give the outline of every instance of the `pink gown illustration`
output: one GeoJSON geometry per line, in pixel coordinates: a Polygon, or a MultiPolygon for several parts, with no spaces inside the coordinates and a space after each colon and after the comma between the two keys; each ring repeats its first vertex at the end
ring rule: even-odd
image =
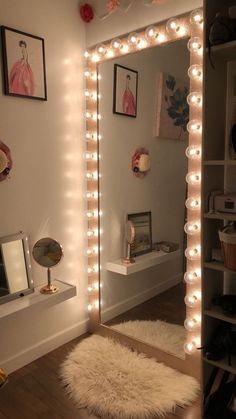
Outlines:
{"type": "Polygon", "coordinates": [[[130,115],[136,115],[136,105],[134,96],[132,92],[129,87],[130,76],[128,74],[126,77],[126,88],[123,94],[123,112],[130,115]]]}
{"type": "Polygon", "coordinates": [[[9,92],[29,96],[33,96],[34,92],[34,79],[33,72],[28,62],[28,58],[27,45],[25,41],[21,40],[19,43],[19,46],[21,49],[22,58],[14,63],[10,71],[9,80],[9,92]]]}

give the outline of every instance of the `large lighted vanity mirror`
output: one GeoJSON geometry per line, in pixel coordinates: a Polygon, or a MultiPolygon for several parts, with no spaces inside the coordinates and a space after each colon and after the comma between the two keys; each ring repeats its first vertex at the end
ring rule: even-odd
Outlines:
{"type": "Polygon", "coordinates": [[[100,220],[101,234],[101,318],[102,323],[122,333],[149,344],[183,359],[185,335],[184,323],[186,312],[184,301],[185,289],[183,278],[185,270],[184,251],[186,244],[184,229],[186,218],[185,200],[187,192],[185,179],[187,172],[187,160],[185,153],[188,144],[187,123],[189,118],[187,99],[189,88],[188,70],[190,61],[186,38],[160,46],[151,48],[105,61],[98,65],[98,70],[101,77],[99,81],[99,112],[102,116],[99,126],[99,133],[102,138],[99,145],[100,161],[100,210],[103,214],[100,220]],[[135,258],[135,263],[125,263],[121,260],[125,255],[125,223],[128,214],[146,213],[151,212],[153,250],[135,258]],[[150,157],[144,158],[139,168],[138,163],[142,154],[150,157]],[[168,242],[158,246],[154,243],[168,242]]]}
{"type": "Polygon", "coordinates": [[[33,281],[31,277],[31,268],[29,256],[28,239],[24,233],[20,233],[11,235],[0,238],[0,304],[7,302],[10,300],[21,297],[33,291],[33,281]]]}

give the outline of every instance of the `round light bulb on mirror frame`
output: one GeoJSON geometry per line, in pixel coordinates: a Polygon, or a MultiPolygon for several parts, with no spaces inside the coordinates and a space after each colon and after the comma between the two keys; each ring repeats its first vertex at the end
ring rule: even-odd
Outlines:
{"type": "Polygon", "coordinates": [[[193,160],[197,160],[201,159],[201,146],[199,145],[192,145],[188,146],[185,152],[186,156],[190,159],[193,160]]]}
{"type": "Polygon", "coordinates": [[[188,75],[190,79],[201,81],[203,76],[203,70],[202,65],[198,64],[193,64],[195,65],[191,65],[188,70],[188,75]]]}
{"type": "Polygon", "coordinates": [[[194,120],[190,120],[187,125],[187,129],[190,134],[201,134],[202,130],[202,125],[200,120],[192,119],[194,120]]]}
{"type": "Polygon", "coordinates": [[[157,38],[158,34],[157,28],[153,25],[152,25],[148,27],[147,27],[145,31],[145,36],[146,40],[150,42],[151,41],[155,40],[157,38]]]}
{"type": "Polygon", "coordinates": [[[185,251],[185,255],[188,260],[199,260],[201,256],[201,247],[200,245],[196,245],[196,246],[187,247],[185,251]]]}
{"type": "Polygon", "coordinates": [[[134,32],[133,32],[129,34],[128,39],[128,41],[127,39],[129,45],[133,46],[137,46],[137,45],[139,41],[139,37],[138,33],[134,32]]]}
{"type": "Polygon", "coordinates": [[[175,18],[172,18],[168,20],[166,24],[166,28],[167,32],[172,33],[170,32],[174,33],[172,32],[178,33],[181,27],[179,23],[179,20],[175,18]]]}
{"type": "Polygon", "coordinates": [[[193,317],[189,317],[185,319],[184,324],[185,329],[191,332],[193,332],[199,329],[201,324],[201,316],[199,314],[195,314],[193,317]]]}
{"type": "Polygon", "coordinates": [[[200,185],[201,181],[201,173],[199,172],[189,172],[186,176],[186,181],[188,184],[193,186],[200,185]]]}
{"type": "Polygon", "coordinates": [[[187,46],[190,52],[195,53],[200,53],[202,49],[202,42],[200,37],[193,37],[189,39],[187,46]]]}
{"type": "Polygon", "coordinates": [[[203,18],[203,10],[199,9],[195,9],[197,10],[193,10],[190,14],[190,23],[193,24],[201,25],[202,24],[204,19],[203,18]]]}
{"type": "Polygon", "coordinates": [[[96,52],[101,55],[102,55],[102,56],[106,54],[107,50],[107,48],[105,44],[98,44],[96,47],[96,52]]]}
{"type": "Polygon", "coordinates": [[[200,337],[194,337],[190,342],[186,342],[184,345],[184,350],[186,354],[191,355],[199,348],[200,348],[200,337]]]}
{"type": "Polygon", "coordinates": [[[191,285],[198,284],[196,283],[200,282],[201,276],[201,269],[197,269],[193,271],[187,271],[184,275],[184,280],[187,284],[191,285]]]}
{"type": "Polygon", "coordinates": [[[201,300],[201,292],[199,291],[195,291],[195,292],[191,294],[187,294],[184,299],[184,301],[187,307],[192,308],[196,307],[200,302],[201,300]]]}
{"type": "Polygon", "coordinates": [[[110,45],[111,47],[112,48],[116,50],[120,50],[122,47],[122,43],[120,39],[118,38],[116,38],[112,40],[110,45]]]}
{"type": "Polygon", "coordinates": [[[184,227],[184,230],[187,235],[192,235],[199,234],[201,230],[200,222],[198,221],[194,222],[187,222],[184,227]]]}
{"type": "Polygon", "coordinates": [[[199,107],[203,106],[202,105],[202,94],[199,92],[191,92],[187,97],[187,101],[190,106],[199,107]]]}
{"type": "Polygon", "coordinates": [[[190,210],[196,211],[200,210],[201,206],[201,201],[200,197],[190,197],[186,200],[185,204],[186,208],[190,210]]]}

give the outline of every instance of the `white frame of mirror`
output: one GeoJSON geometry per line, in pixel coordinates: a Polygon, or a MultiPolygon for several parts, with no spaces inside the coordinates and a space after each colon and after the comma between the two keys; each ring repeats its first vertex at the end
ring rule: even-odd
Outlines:
{"type": "Polygon", "coordinates": [[[85,94],[86,100],[86,133],[87,151],[85,157],[87,164],[87,191],[88,247],[87,251],[88,259],[88,308],[90,319],[90,330],[106,336],[110,336],[167,364],[193,376],[200,377],[200,351],[196,349],[201,345],[201,194],[201,155],[202,133],[203,57],[203,12],[201,8],[191,12],[145,28],[98,45],[85,52],[86,64],[85,74],[86,86],[85,94]],[[187,213],[187,222],[184,229],[187,234],[187,246],[185,253],[187,260],[187,271],[184,277],[186,284],[186,319],[185,323],[186,333],[186,340],[184,346],[186,356],[184,360],[178,359],[174,356],[135,339],[122,334],[101,323],[100,304],[100,250],[100,220],[101,216],[99,202],[100,195],[99,182],[99,143],[102,139],[99,134],[99,122],[102,117],[99,113],[98,81],[99,81],[98,63],[114,58],[163,44],[172,42],[189,37],[188,46],[190,53],[190,66],[188,72],[190,80],[190,92],[188,98],[190,109],[188,128],[189,136],[189,143],[186,152],[188,159],[188,172],[186,179],[188,186],[188,196],[186,201],[187,213]]]}

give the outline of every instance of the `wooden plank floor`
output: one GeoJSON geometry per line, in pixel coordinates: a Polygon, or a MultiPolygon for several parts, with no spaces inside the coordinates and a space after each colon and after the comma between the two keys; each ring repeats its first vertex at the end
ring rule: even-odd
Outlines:
{"type": "MultiPolygon", "coordinates": [[[[66,356],[80,340],[87,336],[83,336],[73,341],[68,343],[39,359],[11,374],[8,383],[0,389],[0,419],[98,419],[94,415],[89,415],[87,411],[76,408],[66,394],[59,378],[59,372],[60,366],[66,356]]],[[[199,401],[195,405],[188,409],[177,408],[175,414],[167,415],[165,419],[201,419],[199,401]]]]}

